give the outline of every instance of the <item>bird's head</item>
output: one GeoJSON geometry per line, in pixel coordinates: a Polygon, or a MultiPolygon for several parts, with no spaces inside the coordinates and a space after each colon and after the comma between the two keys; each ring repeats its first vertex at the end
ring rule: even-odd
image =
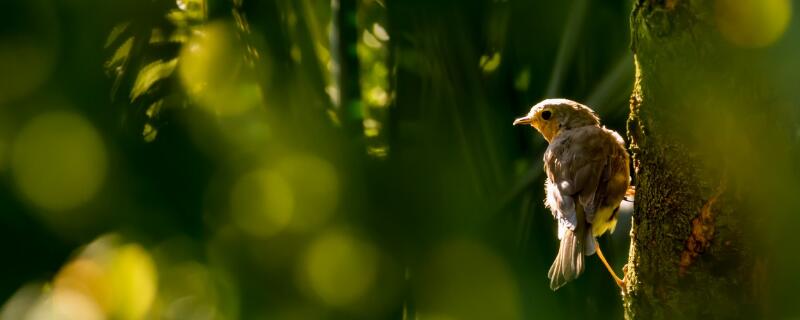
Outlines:
{"type": "Polygon", "coordinates": [[[512,125],[529,125],[533,127],[542,134],[545,139],[550,143],[561,131],[586,126],[600,124],[599,118],[593,110],[586,106],[576,102],[566,99],[546,99],[534,105],[526,116],[516,119],[512,125]]]}

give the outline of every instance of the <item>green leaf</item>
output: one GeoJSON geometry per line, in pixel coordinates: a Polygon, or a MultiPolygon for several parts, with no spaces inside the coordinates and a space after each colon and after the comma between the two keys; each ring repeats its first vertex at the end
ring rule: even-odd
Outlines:
{"type": "Polygon", "coordinates": [[[148,123],[146,123],[143,129],[142,134],[144,141],[149,143],[153,141],[154,141],[157,136],[158,132],[158,129],[148,123]]]}
{"type": "Polygon", "coordinates": [[[130,37],[121,45],[117,49],[114,54],[105,64],[105,68],[109,71],[115,71],[114,69],[123,65],[127,60],[130,54],[135,39],[134,37],[130,37]]]}
{"type": "Polygon", "coordinates": [[[175,58],[174,59],[167,61],[158,60],[151,63],[141,69],[138,74],[130,94],[131,100],[132,101],[146,92],[159,80],[169,77],[174,71],[179,59],[175,58]]]}
{"type": "Polygon", "coordinates": [[[130,26],[130,22],[125,22],[117,25],[113,28],[108,37],[104,46],[104,48],[107,48],[116,41],[123,32],[130,26]]]}
{"type": "Polygon", "coordinates": [[[124,75],[126,70],[127,63],[129,59],[135,39],[135,37],[129,37],[123,44],[118,47],[112,57],[104,64],[107,74],[114,77],[114,79],[111,91],[112,99],[114,98],[124,75]]]}

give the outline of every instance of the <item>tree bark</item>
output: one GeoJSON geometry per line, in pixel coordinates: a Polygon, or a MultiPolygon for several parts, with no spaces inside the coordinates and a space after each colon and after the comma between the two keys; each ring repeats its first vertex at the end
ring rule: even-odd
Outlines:
{"type": "Polygon", "coordinates": [[[718,31],[719,17],[715,15],[715,1],[663,0],[636,0],[631,18],[632,47],[636,68],[635,83],[631,99],[628,132],[637,184],[629,261],[625,268],[627,288],[623,298],[626,319],[758,319],[762,313],[763,261],[757,254],[758,241],[753,241],[753,226],[758,224],[748,213],[748,199],[740,192],[759,175],[741,168],[744,163],[766,160],[752,157],[760,149],[751,142],[757,140],[760,123],[744,128],[742,114],[748,115],[748,106],[763,106],[774,97],[768,76],[754,66],[761,62],[758,52],[733,44],[718,31]]]}

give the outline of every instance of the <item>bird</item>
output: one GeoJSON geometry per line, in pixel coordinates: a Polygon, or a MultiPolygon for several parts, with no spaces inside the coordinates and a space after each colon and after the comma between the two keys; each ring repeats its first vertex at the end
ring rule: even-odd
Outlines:
{"type": "Polygon", "coordinates": [[[527,115],[514,120],[513,125],[529,125],[538,131],[549,144],[543,156],[545,178],[545,207],[549,208],[558,225],[559,251],[549,270],[550,288],[554,291],[581,275],[585,265],[585,257],[596,253],[620,288],[625,291],[625,282],[618,277],[603,255],[596,238],[615,229],[621,202],[629,189],[631,181],[629,170],[629,156],[622,138],[617,132],[601,126],[599,117],[592,109],[580,103],[566,99],[545,99],[532,107],[527,115]]]}

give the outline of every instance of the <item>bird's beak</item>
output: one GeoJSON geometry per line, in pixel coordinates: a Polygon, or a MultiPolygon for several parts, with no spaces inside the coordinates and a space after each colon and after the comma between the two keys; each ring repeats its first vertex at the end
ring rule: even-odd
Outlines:
{"type": "Polygon", "coordinates": [[[514,126],[522,124],[524,125],[528,125],[531,124],[532,120],[533,119],[529,116],[524,116],[526,117],[523,117],[516,119],[513,123],[514,126]]]}

